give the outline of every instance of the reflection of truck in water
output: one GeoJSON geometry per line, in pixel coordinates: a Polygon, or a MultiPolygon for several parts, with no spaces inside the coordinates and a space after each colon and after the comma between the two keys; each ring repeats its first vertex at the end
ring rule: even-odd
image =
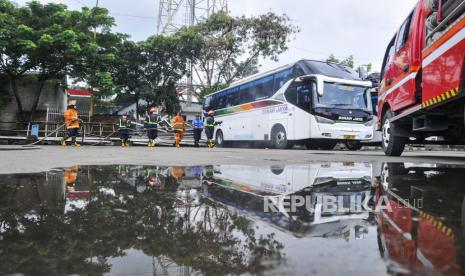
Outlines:
{"type": "Polygon", "coordinates": [[[324,233],[331,237],[332,229],[334,235],[344,228],[367,223],[362,221],[370,217],[366,210],[325,213],[308,210],[317,208],[317,196],[340,196],[346,199],[357,196],[365,197],[370,195],[372,184],[372,165],[365,163],[313,163],[306,165],[294,165],[263,167],[258,167],[235,165],[214,166],[214,171],[209,178],[204,181],[203,195],[249,215],[261,218],[278,227],[282,230],[292,231],[296,235],[314,235],[319,236],[324,233]],[[306,200],[305,204],[294,211],[281,209],[278,205],[275,211],[265,212],[265,201],[269,200],[268,196],[272,197],[281,196],[288,201],[286,197],[301,196],[306,200]]]}
{"type": "Polygon", "coordinates": [[[434,275],[463,275],[465,271],[464,237],[465,233],[465,192],[463,167],[427,165],[423,164],[384,164],[380,182],[376,192],[377,199],[384,195],[388,197],[392,212],[385,209],[377,215],[379,227],[379,241],[381,254],[390,262],[389,269],[391,273],[434,275]]]}

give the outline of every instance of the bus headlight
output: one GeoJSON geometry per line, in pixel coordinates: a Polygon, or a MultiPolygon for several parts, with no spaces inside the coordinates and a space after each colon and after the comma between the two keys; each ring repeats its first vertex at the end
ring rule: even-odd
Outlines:
{"type": "Polygon", "coordinates": [[[366,126],[372,126],[373,124],[373,120],[370,120],[365,123],[363,124],[366,126]]]}
{"type": "Polygon", "coordinates": [[[315,118],[318,123],[325,124],[335,124],[335,120],[334,122],[333,120],[318,116],[315,116],[315,118]]]}

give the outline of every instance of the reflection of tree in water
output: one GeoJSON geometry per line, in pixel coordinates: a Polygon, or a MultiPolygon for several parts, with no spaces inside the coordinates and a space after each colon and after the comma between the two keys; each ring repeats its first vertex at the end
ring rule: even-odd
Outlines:
{"type": "MultiPolygon", "coordinates": [[[[120,182],[113,179],[102,180],[103,174],[99,169],[91,190],[92,198],[85,208],[63,214],[63,202],[55,197],[54,204],[46,203],[34,193],[34,189],[50,188],[44,178],[36,180],[36,188],[19,184],[18,177],[9,181],[0,181],[0,255],[2,259],[0,266],[0,273],[19,273],[44,275],[77,273],[98,274],[111,271],[107,261],[109,257],[124,256],[124,251],[131,248],[142,250],[147,255],[162,258],[167,257],[179,266],[186,266],[205,274],[234,273],[258,273],[270,268],[272,263],[277,265],[282,258],[282,245],[275,240],[273,236],[258,237],[251,221],[239,216],[231,214],[224,208],[208,200],[203,201],[188,214],[180,214],[176,209],[176,193],[169,191],[149,190],[139,193],[134,189],[129,189],[120,182]],[[102,187],[114,189],[116,196],[105,192],[102,187]]],[[[115,176],[113,170],[105,173],[115,176]]],[[[173,179],[165,179],[171,183],[173,179]]]]}

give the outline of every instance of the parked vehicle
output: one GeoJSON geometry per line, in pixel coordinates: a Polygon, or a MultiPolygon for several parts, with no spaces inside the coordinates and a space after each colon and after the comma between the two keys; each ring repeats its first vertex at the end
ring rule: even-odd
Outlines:
{"type": "Polygon", "coordinates": [[[207,96],[204,102],[204,110],[214,110],[217,119],[223,124],[215,129],[216,146],[227,146],[234,142],[258,142],[270,144],[275,148],[282,149],[291,147],[295,144],[305,145],[311,149],[318,148],[328,150],[333,149],[337,143],[350,140],[359,141],[369,141],[373,136],[373,115],[369,91],[371,83],[360,80],[355,72],[342,65],[318,61],[302,60],[293,64],[281,67],[271,71],[249,77],[232,84],[230,87],[207,96]]]}
{"type": "Polygon", "coordinates": [[[402,154],[406,144],[440,143],[453,144],[464,143],[465,137],[463,83],[465,76],[465,0],[420,0],[401,26],[388,45],[384,59],[379,90],[378,113],[379,119],[377,129],[382,130],[382,147],[387,156],[398,156],[402,154]],[[426,138],[435,136],[443,137],[435,141],[427,141],[426,138]]]}

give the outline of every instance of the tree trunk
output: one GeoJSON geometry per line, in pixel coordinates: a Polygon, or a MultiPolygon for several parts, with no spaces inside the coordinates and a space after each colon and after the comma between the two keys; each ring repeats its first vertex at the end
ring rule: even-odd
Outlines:
{"type": "Polygon", "coordinates": [[[34,119],[35,115],[41,95],[47,79],[45,78],[39,78],[38,83],[38,85],[36,93],[36,97],[31,108],[31,111],[29,121],[31,121],[34,119]]]}
{"type": "Polygon", "coordinates": [[[22,121],[20,122],[25,122],[25,116],[21,100],[18,92],[17,85],[16,81],[17,81],[16,77],[12,76],[13,75],[8,75],[9,79],[10,85],[11,90],[15,98],[17,104],[19,119],[22,121]]]}

